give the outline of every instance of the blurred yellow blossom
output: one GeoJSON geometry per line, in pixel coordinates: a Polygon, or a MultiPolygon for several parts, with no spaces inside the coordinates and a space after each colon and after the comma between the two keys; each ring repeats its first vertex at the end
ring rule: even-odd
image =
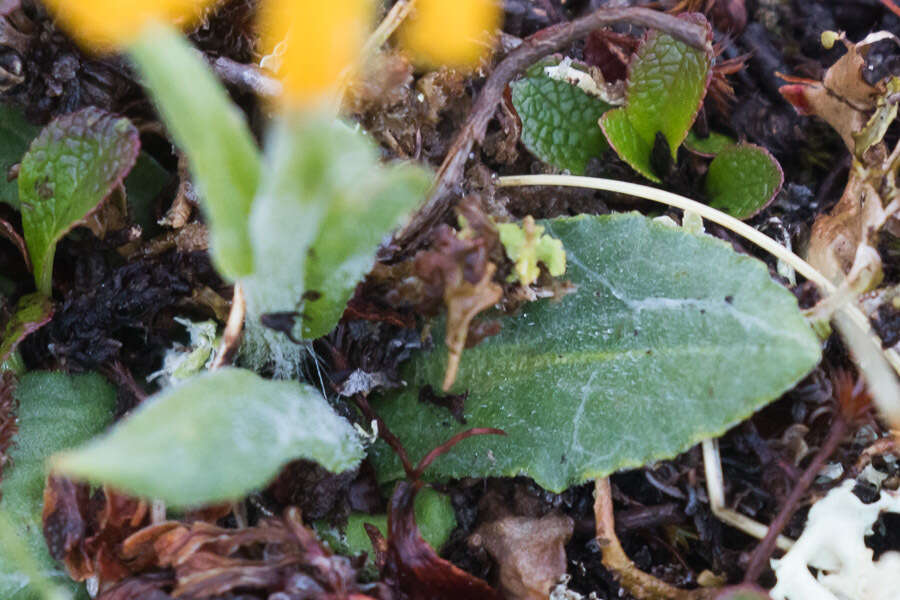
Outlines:
{"type": "Polygon", "coordinates": [[[501,9],[500,0],[415,0],[414,12],[407,20],[398,33],[401,43],[417,61],[432,66],[446,65],[457,68],[473,68],[490,52],[494,34],[501,21],[501,9]]]}
{"type": "Polygon", "coordinates": [[[276,70],[284,86],[284,98],[290,105],[315,103],[336,88],[343,73],[360,59],[360,51],[371,28],[374,7],[372,0],[262,0],[260,11],[259,28],[263,53],[275,57],[276,70]]]}
{"type": "MultiPolygon", "coordinates": [[[[342,84],[342,76],[351,74],[361,58],[360,54],[373,23],[376,0],[260,0],[258,27],[261,53],[266,56],[263,64],[276,72],[283,84],[283,99],[288,105],[308,106],[328,98],[342,84]]],[[[409,0],[414,10],[398,32],[399,41],[418,63],[430,66],[446,65],[462,69],[475,67],[490,50],[495,30],[500,24],[502,0],[409,0]]],[[[149,22],[161,22],[184,26],[194,22],[218,0],[43,0],[64,28],[83,45],[94,50],[105,51],[121,48],[134,41],[149,22]]]]}
{"type": "Polygon", "coordinates": [[[214,4],[218,0],[44,0],[44,4],[57,18],[61,26],[85,47],[99,51],[108,51],[123,47],[138,37],[145,25],[152,21],[169,23],[185,27],[200,18],[205,8],[214,4]]]}

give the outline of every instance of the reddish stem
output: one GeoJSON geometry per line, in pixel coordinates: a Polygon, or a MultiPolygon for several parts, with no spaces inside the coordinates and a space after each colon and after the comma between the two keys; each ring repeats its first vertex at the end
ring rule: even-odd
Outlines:
{"type": "Polygon", "coordinates": [[[889,10],[899,17],[900,17],[900,8],[891,0],[881,0],[881,3],[889,10]]]}
{"type": "Polygon", "coordinates": [[[441,456],[462,440],[478,435],[507,435],[503,430],[492,428],[472,428],[454,435],[447,441],[429,452],[419,463],[415,469],[411,478],[416,481],[420,478],[423,473],[437,457],[441,456]]]}
{"type": "Polygon", "coordinates": [[[754,583],[760,576],[775,547],[777,537],[783,530],[794,513],[802,497],[808,489],[826,461],[836,449],[845,436],[848,430],[848,423],[837,410],[835,418],[827,437],[813,459],[797,481],[790,495],[776,517],[769,526],[765,538],[758,544],[750,558],[744,579],[744,583],[754,583]]]}

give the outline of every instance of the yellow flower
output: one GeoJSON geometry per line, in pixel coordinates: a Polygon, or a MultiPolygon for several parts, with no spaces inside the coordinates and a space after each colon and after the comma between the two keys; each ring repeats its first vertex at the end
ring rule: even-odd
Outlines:
{"type": "MultiPolygon", "coordinates": [[[[260,49],[267,57],[266,66],[273,65],[284,86],[284,100],[288,105],[308,106],[327,98],[341,83],[342,75],[351,73],[358,62],[364,42],[372,27],[375,0],[260,0],[259,16],[260,49]]],[[[446,65],[458,68],[473,68],[490,51],[493,33],[500,24],[500,0],[410,0],[414,7],[413,13],[402,26],[398,34],[400,41],[418,63],[430,66],[446,65]]],[[[108,51],[126,47],[138,37],[149,22],[161,22],[184,26],[194,22],[218,0],[43,0],[64,28],[84,46],[99,51],[108,51]]]]}
{"type": "Polygon", "coordinates": [[[344,72],[359,60],[360,51],[372,24],[373,9],[372,0],[264,0],[261,4],[259,25],[263,53],[276,56],[277,72],[284,85],[284,99],[290,104],[299,105],[314,103],[334,90],[344,72]]]}
{"type": "Polygon", "coordinates": [[[432,66],[445,65],[462,69],[475,67],[491,50],[494,32],[500,26],[501,16],[500,0],[415,0],[414,11],[398,33],[401,43],[419,62],[432,66]]]}
{"type": "Polygon", "coordinates": [[[64,28],[84,46],[101,51],[110,51],[125,46],[136,38],[148,22],[155,21],[185,26],[195,22],[207,7],[215,4],[217,0],[44,0],[44,3],[57,18],[60,24],[64,28]]]}

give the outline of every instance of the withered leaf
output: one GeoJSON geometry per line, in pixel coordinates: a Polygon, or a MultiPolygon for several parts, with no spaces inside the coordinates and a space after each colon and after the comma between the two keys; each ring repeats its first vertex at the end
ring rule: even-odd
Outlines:
{"type": "Polygon", "coordinates": [[[573,520],[565,515],[549,514],[541,518],[510,516],[481,525],[470,539],[471,543],[482,545],[499,565],[499,585],[506,600],[543,600],[547,598],[551,590],[566,572],[567,561],[565,547],[573,531],[573,520]]]}
{"type": "Polygon", "coordinates": [[[143,526],[150,515],[146,502],[105,489],[92,495],[89,486],[75,483],[63,477],[49,476],[44,490],[43,533],[52,557],[63,562],[71,578],[76,581],[82,581],[95,576],[101,584],[116,582],[145,568],[146,562],[126,562],[120,550],[120,544],[131,534],[143,526]]]}
{"type": "Polygon", "coordinates": [[[500,594],[483,580],[463,571],[449,562],[439,557],[422,537],[417,527],[413,508],[415,496],[421,487],[421,483],[413,484],[401,481],[396,488],[392,497],[388,517],[388,549],[383,573],[385,580],[394,585],[411,600],[456,600],[462,598],[470,600],[500,600],[500,594]]]}

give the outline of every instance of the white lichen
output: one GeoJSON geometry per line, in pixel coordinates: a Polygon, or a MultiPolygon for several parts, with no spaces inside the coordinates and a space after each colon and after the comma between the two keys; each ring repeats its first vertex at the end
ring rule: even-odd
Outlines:
{"type": "Polygon", "coordinates": [[[872,534],[872,527],[882,512],[900,513],[900,493],[883,491],[878,501],[866,505],[852,493],[855,481],[847,481],[842,485],[832,490],[812,507],[803,533],[789,552],[780,560],[773,560],[772,565],[778,582],[769,594],[775,600],[895,600],[900,597],[900,552],[886,552],[877,561],[873,560],[873,550],[865,546],[864,537],[872,534]]]}

